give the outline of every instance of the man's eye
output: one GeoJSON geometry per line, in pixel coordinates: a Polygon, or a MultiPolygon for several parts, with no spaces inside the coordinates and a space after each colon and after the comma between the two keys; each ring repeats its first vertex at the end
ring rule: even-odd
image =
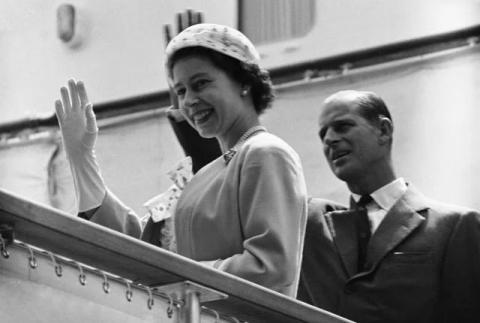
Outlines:
{"type": "Polygon", "coordinates": [[[324,128],[320,130],[318,134],[321,141],[322,140],[323,142],[326,133],[326,129],[324,128]]]}
{"type": "Polygon", "coordinates": [[[350,127],[350,125],[346,123],[340,123],[342,124],[337,124],[335,127],[335,131],[339,133],[343,133],[348,131],[350,127]]]}

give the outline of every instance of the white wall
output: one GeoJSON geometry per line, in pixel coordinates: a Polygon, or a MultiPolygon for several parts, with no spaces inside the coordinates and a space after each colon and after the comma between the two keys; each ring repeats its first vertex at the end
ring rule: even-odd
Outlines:
{"type": "MultiPolygon", "coordinates": [[[[0,123],[25,117],[33,113],[53,113],[53,102],[58,96],[58,90],[70,76],[86,81],[92,102],[102,102],[157,91],[166,87],[163,71],[163,42],[162,27],[164,23],[173,23],[173,14],[188,7],[205,11],[207,21],[236,25],[236,0],[137,0],[71,0],[84,19],[84,44],[76,48],[65,46],[56,36],[56,10],[61,0],[0,0],[0,123]]],[[[316,137],[315,123],[318,104],[331,92],[346,88],[371,89],[385,97],[392,107],[398,127],[413,131],[398,131],[395,147],[401,160],[399,173],[410,178],[430,195],[439,199],[480,208],[474,189],[478,180],[470,175],[478,173],[478,157],[467,147],[477,147],[475,116],[479,81],[478,54],[466,60],[452,60],[450,65],[413,65],[406,69],[380,69],[376,75],[378,82],[372,84],[370,77],[349,75],[313,86],[305,86],[279,93],[274,109],[264,117],[268,128],[292,144],[302,157],[311,194],[343,200],[347,193],[344,185],[335,179],[328,169],[321,154],[316,137]],[[449,125],[451,106],[462,109],[460,125],[455,132],[449,125]],[[452,172],[448,167],[464,162],[452,172]],[[456,183],[453,190],[447,183],[456,183]]],[[[431,34],[480,23],[480,0],[361,0],[323,0],[317,2],[317,24],[310,34],[299,40],[261,46],[265,66],[274,66],[431,34]]],[[[97,148],[97,153],[107,183],[129,205],[142,215],[142,202],[167,188],[170,184],[165,173],[183,154],[166,120],[159,116],[140,123],[102,129],[97,148]]],[[[58,146],[55,137],[39,144],[30,140],[19,146],[0,145],[0,186],[39,201],[69,210],[75,207],[73,199],[54,200],[63,190],[72,193],[68,167],[64,159],[54,166],[58,188],[48,182],[52,171],[48,165],[58,146]]]]}
{"type": "Polygon", "coordinates": [[[163,72],[163,24],[174,23],[174,13],[182,11],[188,8],[200,9],[204,11],[209,21],[236,26],[236,0],[141,0],[137,1],[125,0],[20,0],[1,0],[0,8],[0,122],[19,119],[35,113],[53,113],[53,101],[59,96],[59,87],[64,84],[69,77],[85,80],[90,97],[93,102],[102,102],[151,92],[167,88],[163,72]],[[56,11],[58,6],[65,2],[73,4],[77,10],[81,19],[80,31],[84,40],[78,48],[72,48],[61,42],[56,33],[56,11]]]}
{"type": "Polygon", "coordinates": [[[276,67],[302,60],[307,60],[330,56],[350,51],[359,50],[382,45],[445,32],[462,28],[480,23],[480,0],[332,0],[322,0],[316,2],[316,23],[314,28],[304,37],[262,47],[261,52],[267,67],[276,67]]]}
{"type": "MultiPolygon", "coordinates": [[[[85,80],[92,102],[103,102],[165,89],[166,85],[163,69],[163,41],[162,24],[174,22],[173,14],[190,7],[205,12],[207,21],[237,26],[236,0],[73,0],[67,1],[76,7],[81,20],[80,30],[84,40],[80,47],[72,48],[62,43],[56,36],[56,9],[64,0],[1,0],[0,8],[0,123],[30,116],[40,113],[49,114],[53,113],[53,101],[58,97],[58,89],[71,76],[85,80]]],[[[446,31],[480,23],[480,0],[323,0],[316,3],[316,24],[309,34],[302,38],[259,47],[265,67],[273,67],[407,39],[446,31]]]]}

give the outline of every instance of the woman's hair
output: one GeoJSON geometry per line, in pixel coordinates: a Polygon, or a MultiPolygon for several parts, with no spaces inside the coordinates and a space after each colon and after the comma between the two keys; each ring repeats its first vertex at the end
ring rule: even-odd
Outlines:
{"type": "Polygon", "coordinates": [[[270,107],[274,98],[273,87],[268,71],[260,68],[257,64],[250,64],[242,62],[234,58],[208,48],[197,46],[181,48],[174,53],[170,59],[167,67],[169,76],[172,77],[172,70],[175,63],[180,59],[189,56],[201,56],[208,59],[218,68],[224,71],[229,77],[243,85],[250,85],[250,91],[255,109],[258,115],[262,113],[270,107]]]}

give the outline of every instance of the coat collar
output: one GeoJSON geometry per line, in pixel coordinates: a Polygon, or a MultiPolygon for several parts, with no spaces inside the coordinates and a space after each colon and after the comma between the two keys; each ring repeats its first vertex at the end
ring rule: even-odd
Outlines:
{"type": "MultiPolygon", "coordinates": [[[[428,208],[427,199],[410,184],[407,191],[404,194],[393,206],[387,213],[380,225],[371,238],[369,244],[367,253],[366,266],[369,270],[358,274],[363,275],[372,271],[376,268],[385,255],[397,246],[402,241],[412,233],[425,219],[419,212],[428,208]]],[[[346,271],[350,277],[357,276],[357,260],[358,256],[357,236],[352,211],[336,211],[326,214],[331,232],[336,246],[346,271]]]]}

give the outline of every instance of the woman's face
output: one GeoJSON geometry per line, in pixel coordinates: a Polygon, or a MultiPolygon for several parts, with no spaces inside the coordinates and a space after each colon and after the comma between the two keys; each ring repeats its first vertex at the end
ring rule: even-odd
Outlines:
{"type": "Polygon", "coordinates": [[[235,125],[247,111],[244,106],[241,95],[242,85],[230,78],[224,71],[216,67],[208,58],[201,56],[187,56],[178,60],[174,65],[172,69],[173,82],[174,90],[177,95],[180,109],[189,123],[198,131],[201,136],[206,138],[215,137],[225,138],[235,125]]]}

